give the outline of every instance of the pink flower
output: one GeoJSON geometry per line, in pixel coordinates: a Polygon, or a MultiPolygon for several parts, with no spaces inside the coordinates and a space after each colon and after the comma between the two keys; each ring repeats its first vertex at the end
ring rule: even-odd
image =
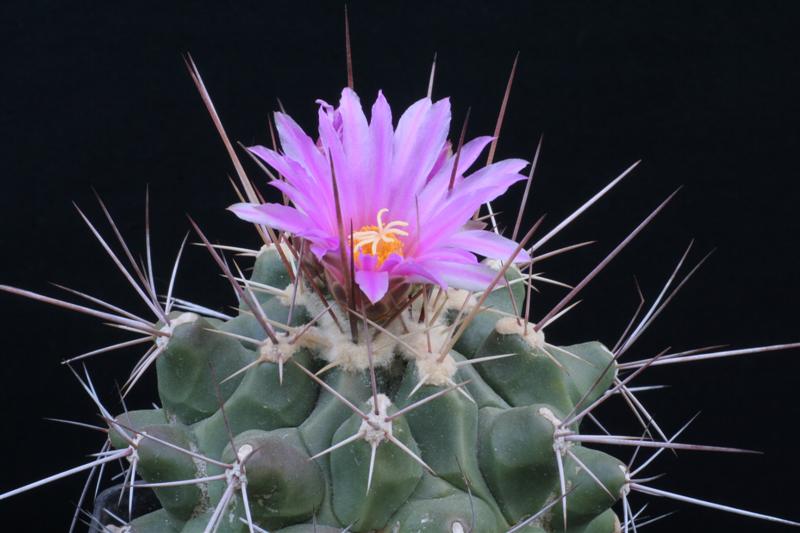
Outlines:
{"type": "MultiPolygon", "coordinates": [[[[341,279],[339,232],[331,168],[332,161],[336,179],[348,254],[354,254],[355,282],[373,304],[381,299],[395,280],[475,290],[485,289],[496,273],[478,261],[476,255],[503,260],[511,255],[517,243],[491,232],[476,228],[471,218],[481,205],[505,193],[511,185],[526,178],[518,173],[528,162],[509,158],[465,175],[492,137],[479,137],[462,145],[452,189],[450,183],[456,158],[447,139],[451,116],[449,100],[420,99],[405,111],[394,129],[390,107],[382,93],[378,94],[368,123],[356,93],[344,88],[338,109],[319,101],[319,140],[315,143],[287,114],[277,113],[275,117],[283,154],[258,145],[249,149],[286,179],[270,182],[290,199],[292,207],[276,203],[256,204],[240,203],[229,207],[239,218],[285,231],[308,241],[315,256],[341,279]]],[[[523,251],[516,257],[516,263],[530,260],[523,251]]]]}

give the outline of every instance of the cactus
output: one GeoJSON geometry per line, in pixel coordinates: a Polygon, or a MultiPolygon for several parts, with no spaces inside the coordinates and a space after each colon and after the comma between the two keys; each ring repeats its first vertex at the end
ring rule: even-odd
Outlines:
{"type": "MultiPolygon", "coordinates": [[[[525,177],[517,173],[527,162],[508,159],[463,176],[491,138],[464,143],[464,128],[457,145],[445,144],[450,104],[423,99],[404,114],[395,130],[383,95],[379,95],[368,124],[353,90],[344,89],[339,107],[320,105],[320,142],[311,141],[285,114],[276,117],[284,153],[257,146],[250,151],[283,176],[272,181],[295,206],[262,203],[220,127],[240,175],[245,202],[230,207],[235,214],[256,224],[265,245],[243,252],[255,259],[250,277],[226,261],[193,220],[191,225],[238,295],[236,313],[230,316],[172,296],[180,252],[164,300],[157,297],[149,254],[146,268],[135,261],[104,205],[100,203],[131,264],[127,268],[86,216],[81,215],[156,317],[152,322],[90,297],[96,307],[87,307],[5,286],[4,290],[89,314],[142,335],[136,340],[75,357],[70,363],[136,343],[151,344],[125,384],[129,391],[148,370],[156,369],[159,407],[111,413],[100,400],[87,370],[74,372],[108,426],[108,439],[96,461],[1,495],[0,500],[55,479],[122,459],[128,463],[125,484],[129,507],[138,488],[152,487],[163,508],[105,529],[138,532],[386,532],[399,533],[524,532],[615,533],[637,523],[627,498],[632,491],[686,501],[797,527],[795,522],[726,507],[656,489],[638,475],[665,448],[738,452],[745,450],[678,443],[664,433],[628,385],[649,366],[797,347],[793,344],[705,353],[665,353],[647,360],[620,362],[621,358],[672,297],[669,291],[688,254],[684,255],[651,308],[612,349],[592,340],[564,346],[549,343],[544,330],[572,308],[575,296],[668,203],[664,201],[553,308],[535,323],[529,315],[533,282],[548,281],[532,272],[533,263],[574,247],[541,254],[538,249],[621,180],[631,167],[547,234],[532,243],[538,222],[516,243],[522,213],[510,240],[471,220],[474,211],[525,177]],[[642,426],[641,438],[591,434],[582,423],[613,395],[624,395],[642,426]],[[639,464],[629,464],[590,446],[596,443],[656,450],[639,464]],[[387,133],[395,139],[392,177],[381,178],[379,151],[387,133]],[[363,183],[373,186],[374,201],[361,198],[363,183]],[[372,141],[369,158],[357,150],[372,141]]],[[[213,117],[219,123],[199,75],[190,61],[190,71],[213,117]]]]}
{"type": "Polygon", "coordinates": [[[246,287],[269,289],[255,306],[273,311],[270,317],[287,317],[291,308],[298,325],[284,330],[247,338],[241,331],[259,331],[258,319],[246,309],[228,320],[212,320],[191,312],[172,312],[160,330],[170,332],[155,362],[161,408],[126,412],[109,421],[111,446],[120,451],[130,450],[134,470],[155,490],[164,510],[132,520],[133,531],[162,531],[166,522],[176,531],[191,531],[208,519],[223,531],[247,531],[247,519],[267,530],[293,530],[315,518],[319,524],[356,531],[505,531],[552,501],[559,492],[559,471],[574,490],[565,497],[566,521],[556,506],[535,521],[549,531],[600,531],[595,524],[623,493],[627,465],[610,456],[564,439],[577,432],[580,420],[568,421],[581,407],[595,401],[618,375],[612,352],[596,341],[568,347],[549,346],[533,325],[522,326],[500,314],[522,305],[524,275],[514,266],[503,272],[510,284],[491,291],[492,306],[477,313],[495,326],[458,339],[462,351],[434,352],[413,347],[427,343],[426,334],[446,348],[444,332],[459,322],[458,313],[480,308],[457,290],[442,291],[438,308],[426,297],[409,305],[410,317],[370,328],[367,315],[359,319],[360,344],[343,337],[326,309],[336,302],[315,302],[311,290],[280,289],[271,283],[289,276],[275,245],[261,247],[246,287]],[[358,359],[369,334],[371,366],[358,359]],[[586,483],[584,467],[597,482],[586,483]],[[418,332],[406,335],[400,323],[418,332]]]}

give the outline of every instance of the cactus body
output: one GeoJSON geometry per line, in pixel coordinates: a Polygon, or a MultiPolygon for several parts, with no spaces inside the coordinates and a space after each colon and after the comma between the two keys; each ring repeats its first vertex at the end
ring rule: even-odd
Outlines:
{"type": "MultiPolygon", "coordinates": [[[[218,531],[247,532],[244,492],[253,522],[266,530],[292,533],[339,530],[443,533],[505,531],[559,498],[558,452],[562,460],[571,493],[567,495],[568,532],[612,533],[620,524],[611,510],[625,483],[624,465],[607,455],[570,442],[570,455],[558,450],[556,433],[559,421],[579,405],[587,405],[605,391],[616,372],[609,351],[595,342],[559,348],[544,348],[528,328],[527,334],[491,310],[481,311],[446,359],[456,368],[451,381],[466,384],[458,389],[423,375],[437,365],[422,361],[402,343],[393,343],[389,357],[375,365],[381,415],[384,419],[408,407],[388,424],[392,439],[385,437],[363,417],[376,411],[368,369],[342,363],[322,373],[323,386],[302,371],[315,372],[329,362],[342,334],[327,337],[334,325],[310,326],[314,340],[283,351],[290,357],[282,362],[263,357],[272,344],[258,335],[260,345],[224,333],[246,336],[260,327],[243,306],[239,316],[227,322],[180,314],[156,366],[163,409],[127,412],[111,425],[113,446],[123,449],[136,434],[138,472],[147,483],[199,480],[173,487],[155,488],[164,509],[132,521],[133,531],[201,531],[214,519],[218,531]],[[200,457],[235,466],[241,481],[231,480],[232,470],[200,457]],[[471,365],[469,360],[502,354],[513,354],[471,365]],[[224,498],[225,511],[214,516],[224,498]],[[178,450],[193,450],[198,456],[190,456],[178,450]],[[128,430],[128,441],[117,434],[128,430]],[[439,393],[433,400],[414,404],[439,393]],[[356,413],[341,398],[360,410],[356,413]]],[[[273,247],[264,247],[257,259],[250,283],[272,286],[287,282],[286,268],[273,247]]],[[[550,511],[520,530],[529,532],[563,532],[562,505],[552,505],[550,511]]],[[[498,287],[486,301],[498,309],[512,309],[511,294],[522,303],[521,291],[498,287]]],[[[258,302],[271,315],[289,310],[281,295],[259,295],[258,302]]],[[[296,305],[320,307],[306,287],[296,305]]],[[[297,307],[293,312],[301,329],[312,311],[297,307]]],[[[460,312],[453,308],[440,319],[443,326],[460,312]]],[[[519,278],[518,270],[509,270],[507,280],[519,278]]]]}

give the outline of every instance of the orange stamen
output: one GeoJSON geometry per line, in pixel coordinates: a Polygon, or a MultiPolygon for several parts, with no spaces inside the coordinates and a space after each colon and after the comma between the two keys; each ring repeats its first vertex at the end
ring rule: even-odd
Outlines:
{"type": "Polygon", "coordinates": [[[392,254],[403,255],[403,242],[397,237],[407,236],[408,232],[398,228],[409,226],[407,222],[399,220],[392,221],[384,226],[383,215],[389,211],[386,207],[377,212],[377,225],[367,225],[362,227],[352,235],[352,247],[355,260],[359,261],[361,254],[376,256],[379,266],[392,254]]]}

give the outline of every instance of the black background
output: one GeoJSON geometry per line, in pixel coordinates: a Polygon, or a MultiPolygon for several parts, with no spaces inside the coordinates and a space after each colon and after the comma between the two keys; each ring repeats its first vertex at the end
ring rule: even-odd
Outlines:
{"type": "MultiPolygon", "coordinates": [[[[684,184],[671,206],[583,292],[584,303],[550,330],[549,340],[566,344],[596,338],[613,345],[635,307],[634,273],[651,301],[689,240],[695,238],[694,261],[716,246],[716,253],[628,356],[648,356],[669,345],[678,350],[724,342],[739,347],[799,340],[797,301],[800,294],[797,259],[800,96],[800,40],[795,2],[734,3],[408,2],[350,4],[356,90],[368,106],[382,88],[398,116],[402,108],[424,95],[432,56],[439,54],[434,97],[452,96],[455,129],[471,105],[470,136],[491,133],[512,59],[518,50],[521,59],[497,156],[530,158],[540,133],[545,135],[544,149],[525,218],[528,225],[545,212],[549,228],[635,160],[644,161],[629,178],[552,243],[551,248],[589,238],[599,243],[543,266],[549,275],[574,284],[667,194],[684,184]]],[[[232,139],[267,144],[267,115],[281,102],[308,131],[314,129],[317,97],[334,103],[345,81],[342,3],[217,2],[214,9],[197,4],[77,7],[62,3],[20,3],[3,7],[0,142],[2,282],[56,295],[50,281],[63,283],[139,312],[147,312],[85,228],[69,202],[76,201],[101,223],[91,186],[100,192],[138,252],[143,250],[144,186],[151,188],[155,267],[163,289],[190,212],[214,240],[255,247],[257,236],[223,209],[235,199],[226,177],[234,171],[184,67],[180,53],[192,52],[232,139]]],[[[800,350],[786,352],[648,371],[639,384],[672,384],[672,388],[641,395],[663,426],[672,432],[699,410],[702,414],[683,441],[761,449],[765,456],[668,453],[651,473],[668,472],[655,486],[799,520],[795,480],[800,476],[794,439],[800,350]]],[[[94,422],[94,409],[60,360],[126,338],[91,319],[4,294],[2,301],[0,492],[78,464],[101,445],[104,436],[42,420],[46,416],[94,422]]],[[[64,531],[83,480],[77,476],[0,503],[1,530],[64,531]]],[[[649,515],[677,509],[678,513],[647,531],[778,531],[784,528],[672,502],[634,496],[635,505],[652,500],[649,515]]],[[[205,251],[192,246],[184,260],[176,292],[222,310],[233,298],[205,251]]],[[[120,411],[114,391],[138,356],[135,350],[98,357],[89,367],[111,411],[120,411]]],[[[600,413],[609,426],[626,434],[638,430],[622,402],[614,401],[600,413]]],[[[504,225],[512,226],[522,188],[520,184],[498,205],[504,225]]],[[[145,407],[157,397],[151,375],[129,399],[129,407],[145,407]]],[[[564,293],[546,286],[534,306],[538,317],[564,293]]]]}

